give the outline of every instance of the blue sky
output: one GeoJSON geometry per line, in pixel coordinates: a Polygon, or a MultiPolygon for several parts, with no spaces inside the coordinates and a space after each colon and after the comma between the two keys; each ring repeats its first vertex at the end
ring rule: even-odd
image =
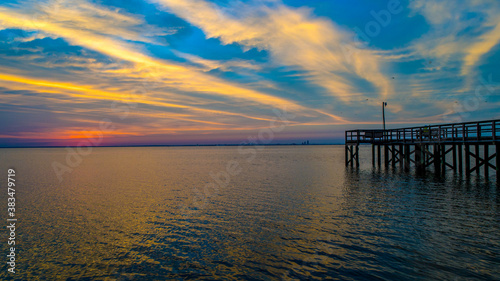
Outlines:
{"type": "Polygon", "coordinates": [[[269,127],[278,110],[292,116],[283,131],[276,132],[272,142],[279,143],[310,141],[314,143],[342,142],[344,129],[381,127],[381,102],[388,102],[386,114],[389,128],[435,123],[445,123],[499,118],[500,2],[491,0],[457,1],[448,0],[380,1],[361,1],[195,0],[99,1],[47,0],[43,1],[3,1],[0,5],[0,146],[74,145],[90,136],[103,136],[101,145],[242,143],[269,127]],[[103,129],[102,123],[111,124],[103,129]]]}

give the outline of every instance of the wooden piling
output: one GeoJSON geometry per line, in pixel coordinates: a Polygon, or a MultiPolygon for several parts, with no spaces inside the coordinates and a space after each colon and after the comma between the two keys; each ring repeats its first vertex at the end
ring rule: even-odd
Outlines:
{"type": "Polygon", "coordinates": [[[415,163],[417,170],[423,169],[422,168],[422,153],[421,149],[422,145],[418,144],[415,144],[415,151],[414,153],[415,163]]]}
{"type": "Polygon", "coordinates": [[[422,149],[423,154],[424,164],[424,168],[426,168],[429,164],[429,160],[430,154],[429,145],[425,144],[423,146],[423,151],[422,149]]]}
{"type": "Polygon", "coordinates": [[[387,168],[389,165],[389,149],[388,145],[384,145],[384,155],[385,167],[387,168]]]}
{"type": "Polygon", "coordinates": [[[345,166],[347,167],[349,163],[349,159],[348,156],[349,158],[348,151],[348,146],[346,143],[345,148],[345,166]]]}
{"type": "Polygon", "coordinates": [[[498,142],[495,146],[495,150],[496,154],[495,158],[496,160],[496,166],[495,164],[496,169],[497,185],[500,186],[500,145],[498,142]]]}
{"type": "Polygon", "coordinates": [[[470,176],[470,145],[466,144],[465,145],[465,173],[467,177],[470,176]]]}
{"type": "Polygon", "coordinates": [[[480,163],[479,150],[479,146],[477,143],[475,146],[475,155],[476,155],[475,159],[476,175],[479,176],[480,174],[480,168],[479,170],[480,163]]]}
{"type": "Polygon", "coordinates": [[[391,148],[392,152],[391,150],[391,155],[392,163],[391,161],[392,167],[395,167],[396,163],[396,156],[395,145],[392,145],[391,148]]]}
{"type": "Polygon", "coordinates": [[[434,167],[436,173],[439,174],[441,170],[441,153],[440,146],[439,144],[435,144],[434,143],[433,148],[434,167]]]}
{"type": "Polygon", "coordinates": [[[356,160],[356,166],[358,169],[359,165],[359,145],[356,145],[355,148],[355,152],[356,158],[355,156],[356,160]]]}
{"type": "Polygon", "coordinates": [[[463,152],[462,145],[460,144],[457,145],[458,159],[458,165],[459,165],[458,169],[460,174],[464,173],[463,172],[463,152]]]}
{"type": "Polygon", "coordinates": [[[411,146],[409,145],[404,145],[404,163],[405,170],[409,170],[410,168],[410,160],[411,154],[410,156],[411,150],[411,146]]]}
{"type": "Polygon", "coordinates": [[[400,168],[403,168],[404,166],[404,154],[403,145],[400,144],[399,147],[399,154],[398,152],[399,160],[400,168]]]}
{"type": "Polygon", "coordinates": [[[375,166],[375,146],[373,143],[371,147],[372,153],[372,166],[375,166]]]}
{"type": "Polygon", "coordinates": [[[442,144],[440,146],[441,157],[440,155],[441,161],[441,172],[444,174],[446,170],[446,145],[442,144]]]}
{"type": "Polygon", "coordinates": [[[378,159],[377,157],[378,162],[378,166],[380,169],[381,165],[381,145],[379,145],[381,144],[377,145],[377,149],[378,159]]]}
{"type": "Polygon", "coordinates": [[[452,164],[454,172],[456,173],[457,169],[457,145],[453,144],[452,145],[452,164]]]}
{"type": "Polygon", "coordinates": [[[489,144],[485,144],[484,147],[484,176],[486,180],[488,179],[489,175],[489,160],[488,162],[489,156],[489,144]]]}
{"type": "Polygon", "coordinates": [[[351,155],[351,169],[354,165],[354,150],[353,152],[354,148],[354,145],[351,145],[351,149],[349,149],[349,151],[351,155]]]}

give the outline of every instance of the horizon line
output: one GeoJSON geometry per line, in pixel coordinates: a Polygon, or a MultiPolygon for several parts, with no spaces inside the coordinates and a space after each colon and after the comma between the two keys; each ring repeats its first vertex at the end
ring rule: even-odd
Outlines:
{"type": "MultiPolygon", "coordinates": [[[[328,143],[306,144],[288,143],[266,144],[260,144],[257,143],[253,144],[176,144],[170,145],[166,144],[154,145],[102,145],[104,146],[93,145],[89,147],[188,147],[209,146],[309,146],[313,145],[317,146],[322,145],[345,145],[345,143],[328,143]]],[[[19,148],[55,148],[76,147],[81,147],[77,145],[68,145],[66,146],[0,146],[0,149],[19,148]]]]}

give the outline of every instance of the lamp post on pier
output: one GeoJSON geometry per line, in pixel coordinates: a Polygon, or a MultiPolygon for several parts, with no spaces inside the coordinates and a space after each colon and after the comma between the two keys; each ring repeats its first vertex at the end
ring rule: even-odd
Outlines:
{"type": "Polygon", "coordinates": [[[385,120],[385,107],[387,106],[387,102],[382,102],[382,106],[383,120],[383,127],[384,131],[386,129],[385,120]]]}

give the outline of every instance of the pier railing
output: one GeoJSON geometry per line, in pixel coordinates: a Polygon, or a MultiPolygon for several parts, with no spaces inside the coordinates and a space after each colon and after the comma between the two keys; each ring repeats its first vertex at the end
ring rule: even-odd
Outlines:
{"type": "Polygon", "coordinates": [[[354,144],[369,143],[373,144],[382,143],[386,144],[391,143],[396,144],[419,143],[472,143],[495,142],[500,141],[500,119],[483,121],[433,125],[385,130],[375,130],[371,129],[363,130],[350,130],[345,132],[345,140],[346,144],[354,144]]]}

